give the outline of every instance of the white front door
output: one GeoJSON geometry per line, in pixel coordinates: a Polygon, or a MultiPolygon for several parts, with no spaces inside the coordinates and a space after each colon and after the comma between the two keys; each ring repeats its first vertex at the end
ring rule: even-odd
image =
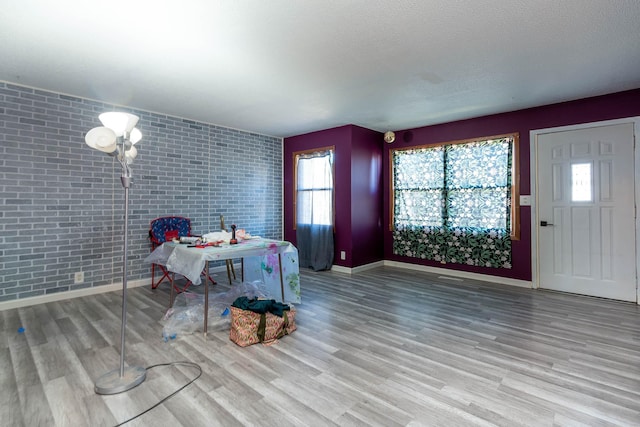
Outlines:
{"type": "Polygon", "coordinates": [[[537,224],[539,283],[541,288],[628,301],[636,301],[635,194],[634,171],[634,123],[623,123],[572,130],[538,134],[535,143],[538,166],[536,188],[537,224]]]}

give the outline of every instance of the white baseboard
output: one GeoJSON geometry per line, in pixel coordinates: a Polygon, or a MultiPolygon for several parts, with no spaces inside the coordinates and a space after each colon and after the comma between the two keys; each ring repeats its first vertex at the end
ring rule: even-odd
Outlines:
{"type": "MultiPolygon", "coordinates": [[[[0,311],[29,306],[45,303],[63,300],[109,292],[122,290],[122,282],[106,285],[86,288],[32,297],[0,302],[0,311]]],[[[133,288],[152,284],[150,278],[145,279],[131,280],[127,282],[127,288],[133,288]]]]}
{"type": "Polygon", "coordinates": [[[353,269],[346,267],[342,266],[332,265],[330,271],[335,272],[347,274],[351,274],[351,270],[353,269]]]}
{"type": "Polygon", "coordinates": [[[465,278],[507,285],[532,289],[534,284],[530,281],[476,273],[456,270],[422,265],[386,260],[384,262],[384,266],[386,266],[433,273],[454,278],[465,278]]]}
{"type": "Polygon", "coordinates": [[[348,274],[354,274],[365,271],[371,269],[384,266],[384,261],[379,261],[351,268],[342,266],[334,265],[332,266],[331,271],[348,274]]]}
{"type": "Polygon", "coordinates": [[[533,288],[533,283],[528,281],[469,272],[421,265],[388,260],[384,260],[352,268],[341,266],[333,265],[331,271],[348,274],[356,274],[376,267],[387,266],[410,270],[422,271],[437,274],[453,280],[461,280],[458,278],[465,278],[513,286],[528,288],[533,288]]]}

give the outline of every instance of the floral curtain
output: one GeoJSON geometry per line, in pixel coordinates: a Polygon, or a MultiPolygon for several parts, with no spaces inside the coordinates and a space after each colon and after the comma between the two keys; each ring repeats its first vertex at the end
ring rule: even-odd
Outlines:
{"type": "Polygon", "coordinates": [[[398,255],[451,263],[498,268],[511,268],[511,239],[510,234],[513,137],[467,143],[401,150],[395,150],[392,155],[394,188],[394,211],[393,252],[398,255]]]}

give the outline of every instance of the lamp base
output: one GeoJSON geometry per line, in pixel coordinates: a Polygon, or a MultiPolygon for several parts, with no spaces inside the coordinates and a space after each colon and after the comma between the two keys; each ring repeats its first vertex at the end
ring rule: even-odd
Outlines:
{"type": "Polygon", "coordinates": [[[141,383],[146,379],[146,369],[142,367],[126,367],[124,370],[124,375],[120,377],[120,369],[115,369],[106,373],[96,380],[94,389],[97,394],[106,395],[117,394],[128,390],[135,387],[141,383]]]}

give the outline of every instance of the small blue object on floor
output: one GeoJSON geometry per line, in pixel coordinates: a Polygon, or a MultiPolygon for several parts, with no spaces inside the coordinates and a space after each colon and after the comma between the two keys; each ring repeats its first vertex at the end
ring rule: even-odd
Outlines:
{"type": "Polygon", "coordinates": [[[18,327],[18,333],[21,334],[25,332],[25,328],[24,327],[20,327],[19,329],[18,327]]]}
{"type": "Polygon", "coordinates": [[[176,339],[177,335],[176,333],[169,335],[167,335],[163,333],[163,340],[164,342],[168,342],[170,339],[172,340],[176,339]]]}

